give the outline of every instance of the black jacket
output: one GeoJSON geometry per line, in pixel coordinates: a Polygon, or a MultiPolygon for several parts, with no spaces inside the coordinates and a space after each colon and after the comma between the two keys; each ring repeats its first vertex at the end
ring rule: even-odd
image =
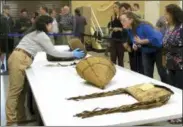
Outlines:
{"type": "Polygon", "coordinates": [[[31,26],[32,25],[30,20],[31,19],[22,17],[17,20],[16,21],[15,28],[15,32],[22,34],[23,33],[28,30],[31,26]],[[24,29],[21,28],[25,27],[24,28],[24,29]]]}
{"type": "Polygon", "coordinates": [[[0,38],[3,39],[7,37],[8,33],[10,33],[14,31],[14,22],[12,18],[10,17],[12,16],[8,17],[8,18],[1,14],[0,15],[0,38]]]}

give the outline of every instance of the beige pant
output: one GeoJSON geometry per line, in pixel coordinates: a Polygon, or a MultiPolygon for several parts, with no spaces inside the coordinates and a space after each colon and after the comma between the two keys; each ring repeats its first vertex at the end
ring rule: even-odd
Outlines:
{"type": "MultiPolygon", "coordinates": [[[[71,40],[72,36],[73,35],[66,35],[62,36],[63,40],[62,38],[62,43],[66,45],[68,45],[68,42],[71,40]]],[[[70,30],[66,30],[68,31],[64,30],[63,33],[64,34],[68,34],[73,32],[70,30]]]]}
{"type": "Polygon", "coordinates": [[[6,105],[6,109],[7,125],[11,125],[11,124],[20,122],[26,120],[24,102],[25,104],[25,69],[26,69],[31,65],[32,61],[32,59],[24,53],[20,51],[13,51],[8,60],[9,74],[9,83],[7,100],[6,105]]]}

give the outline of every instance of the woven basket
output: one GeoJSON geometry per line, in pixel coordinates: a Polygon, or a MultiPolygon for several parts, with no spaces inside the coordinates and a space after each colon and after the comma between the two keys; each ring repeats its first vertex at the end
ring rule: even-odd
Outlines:
{"type": "MultiPolygon", "coordinates": [[[[74,38],[69,41],[69,46],[71,50],[71,51],[76,49],[79,48],[79,49],[84,51],[85,52],[85,56],[84,57],[86,56],[87,52],[84,46],[81,41],[77,38],[74,38]]],[[[51,55],[47,54],[46,57],[47,55],[47,60],[50,61],[71,61],[75,59],[76,58],[70,57],[71,58],[63,57],[55,57],[51,55]]]]}
{"type": "Polygon", "coordinates": [[[87,53],[87,52],[84,45],[80,40],[81,39],[76,38],[72,38],[69,42],[69,47],[70,45],[71,50],[74,50],[78,48],[83,51],[85,52],[85,57],[87,53]]]}
{"type": "Polygon", "coordinates": [[[76,66],[77,73],[81,76],[80,77],[84,79],[90,83],[94,84],[93,85],[102,89],[104,89],[106,85],[110,82],[116,73],[116,69],[113,63],[105,58],[101,57],[89,57],[80,61],[76,66]]]}
{"type": "Polygon", "coordinates": [[[169,97],[171,96],[173,92],[169,89],[165,87],[152,84],[153,83],[148,83],[144,84],[141,84],[130,87],[129,87],[126,89],[128,92],[130,94],[137,100],[140,102],[143,102],[156,100],[161,98],[162,97],[167,96],[165,97],[169,97]]]}

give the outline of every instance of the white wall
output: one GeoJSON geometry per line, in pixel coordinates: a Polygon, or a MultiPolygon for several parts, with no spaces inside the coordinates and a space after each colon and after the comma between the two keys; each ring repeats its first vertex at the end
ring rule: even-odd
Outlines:
{"type": "Polygon", "coordinates": [[[159,1],[145,1],[145,15],[144,13],[145,17],[145,20],[150,22],[154,25],[155,25],[160,16],[159,12],[160,6],[159,1]]]}
{"type": "Polygon", "coordinates": [[[180,1],[180,6],[182,9],[183,4],[182,6],[183,2],[183,1],[180,1]]]}
{"type": "Polygon", "coordinates": [[[2,6],[3,3],[2,0],[0,0],[0,13],[2,13],[3,4],[2,6]]]}

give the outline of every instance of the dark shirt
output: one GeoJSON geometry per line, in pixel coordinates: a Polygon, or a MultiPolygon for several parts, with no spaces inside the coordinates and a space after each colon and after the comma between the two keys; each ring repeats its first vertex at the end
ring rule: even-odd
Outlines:
{"type": "Polygon", "coordinates": [[[62,27],[63,30],[73,30],[73,16],[70,14],[66,14],[64,15],[60,15],[60,17],[59,21],[60,19],[59,23],[62,27]]]}
{"type": "Polygon", "coordinates": [[[79,36],[84,33],[85,29],[85,25],[87,25],[87,23],[85,17],[81,16],[77,16],[77,14],[74,18],[74,30],[73,31],[76,36],[78,35],[79,36]]]}
{"type": "MultiPolygon", "coordinates": [[[[119,43],[123,43],[127,42],[128,38],[128,34],[127,30],[124,29],[121,31],[114,32],[113,30],[111,37],[114,43],[117,43],[115,42],[119,43]]],[[[120,21],[116,16],[112,22],[111,20],[111,28],[116,28],[114,27],[122,28],[123,28],[123,27],[120,21]]]]}
{"type": "Polygon", "coordinates": [[[2,14],[0,14],[0,50],[3,52],[7,52],[9,50],[10,53],[13,49],[13,37],[9,37],[8,35],[9,33],[13,33],[14,29],[13,30],[14,26],[14,23],[12,18],[10,17],[12,16],[7,17],[2,14]],[[8,44],[8,46],[6,42],[10,43],[8,44]]]}
{"type": "Polygon", "coordinates": [[[0,38],[4,38],[8,35],[6,34],[13,32],[14,25],[13,18],[12,20],[11,16],[7,17],[2,14],[0,14],[0,38]]]}
{"type": "MultiPolygon", "coordinates": [[[[122,28],[122,25],[119,19],[120,18],[115,17],[113,21],[111,23],[111,28],[116,28],[114,27],[122,28]]],[[[118,32],[112,32],[112,38],[117,39],[121,39],[122,38],[122,34],[121,33],[123,32],[120,31],[116,31],[118,32]]]]}
{"type": "Polygon", "coordinates": [[[174,27],[176,28],[172,31],[167,30],[164,37],[163,41],[163,45],[165,50],[166,60],[167,62],[166,67],[171,70],[183,70],[183,25],[178,25],[180,26],[174,27]]]}
{"type": "Polygon", "coordinates": [[[29,18],[21,17],[20,19],[16,20],[15,28],[15,32],[17,32],[21,34],[28,30],[31,26],[31,22],[29,18]],[[24,29],[21,28],[25,27],[24,28],[24,29]]]}

